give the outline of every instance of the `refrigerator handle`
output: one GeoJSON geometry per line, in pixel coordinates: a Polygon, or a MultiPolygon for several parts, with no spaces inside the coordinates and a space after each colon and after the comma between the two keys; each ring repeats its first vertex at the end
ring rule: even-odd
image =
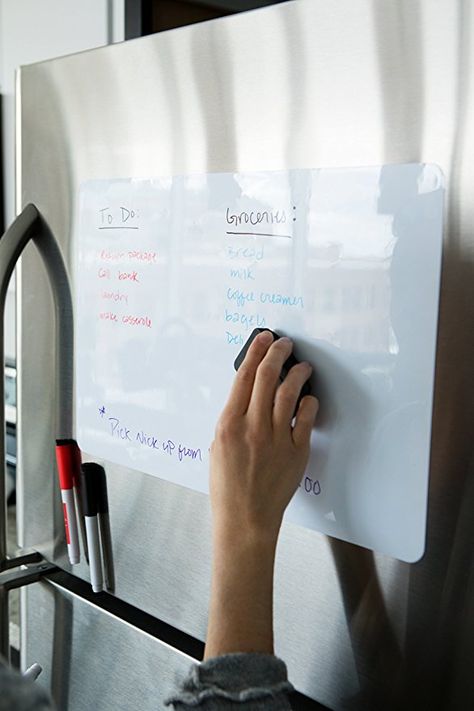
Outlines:
{"type": "MultiPolygon", "coordinates": [[[[55,308],[55,333],[57,358],[56,439],[68,439],[72,437],[73,324],[72,299],[67,272],[59,247],[50,229],[35,206],[29,203],[0,239],[0,363],[4,371],[4,317],[8,285],[16,264],[23,250],[30,240],[34,242],[44,262],[53,296],[55,308]]],[[[5,434],[5,395],[4,372],[0,378],[0,652],[5,658],[9,659],[9,626],[8,593],[10,589],[29,584],[57,568],[48,564],[38,552],[29,553],[22,551],[14,558],[7,557],[6,457],[5,434]],[[20,566],[32,564],[33,569],[7,574],[1,572],[20,566]]]]}
{"type": "Polygon", "coordinates": [[[9,594],[11,590],[20,588],[39,581],[47,575],[58,571],[59,568],[45,560],[39,553],[35,552],[30,554],[20,556],[8,560],[9,568],[22,566],[22,568],[17,570],[6,570],[0,574],[0,655],[10,664],[9,614],[9,594]]]}

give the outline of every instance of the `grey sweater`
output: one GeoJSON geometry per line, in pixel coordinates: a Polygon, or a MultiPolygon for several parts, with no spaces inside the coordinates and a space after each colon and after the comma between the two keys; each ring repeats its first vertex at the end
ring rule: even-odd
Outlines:
{"type": "MultiPolygon", "coordinates": [[[[170,698],[166,701],[166,705],[178,711],[291,711],[288,695],[294,689],[287,679],[286,666],[281,660],[271,655],[257,654],[233,654],[212,659],[202,664],[193,666],[188,676],[170,698]]],[[[0,711],[53,711],[54,707],[47,695],[38,684],[25,681],[19,674],[8,669],[0,663],[0,711]]]]}

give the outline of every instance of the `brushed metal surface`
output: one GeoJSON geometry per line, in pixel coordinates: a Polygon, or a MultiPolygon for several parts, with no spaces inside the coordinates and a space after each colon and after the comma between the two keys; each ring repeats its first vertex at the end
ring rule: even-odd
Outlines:
{"type": "Polygon", "coordinates": [[[72,711],[108,710],[129,711],[136,709],[143,711],[154,711],[165,708],[164,701],[176,688],[179,680],[186,675],[193,661],[190,657],[157,640],[150,635],[118,619],[56,584],[46,583],[35,583],[25,590],[26,606],[26,622],[29,632],[29,646],[21,661],[25,668],[39,660],[43,670],[37,682],[51,693],[58,709],[72,711]]]}
{"type": "MultiPolygon", "coordinates": [[[[426,555],[412,566],[288,525],[282,533],[277,563],[275,605],[277,652],[288,662],[290,677],[298,689],[334,709],[401,708],[466,709],[473,697],[473,586],[474,484],[472,464],[473,433],[474,287],[474,159],[474,3],[470,0],[302,0],[21,69],[19,203],[34,202],[45,216],[71,265],[71,227],[76,216],[78,185],[85,179],[193,173],[371,165],[414,161],[439,163],[447,179],[447,211],[439,330],[426,555]]],[[[199,638],[205,634],[210,558],[210,516],[206,497],[115,465],[107,465],[117,595],[199,638]]],[[[55,387],[51,300],[38,256],[28,248],[20,273],[19,391],[23,545],[34,546],[67,570],[52,444],[55,387]]],[[[87,580],[89,570],[83,565],[73,571],[87,580]]]]}

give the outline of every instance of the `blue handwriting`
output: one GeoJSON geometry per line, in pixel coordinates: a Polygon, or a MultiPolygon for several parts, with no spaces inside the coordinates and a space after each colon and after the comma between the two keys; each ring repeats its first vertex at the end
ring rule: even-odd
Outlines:
{"type": "Polygon", "coordinates": [[[264,246],[259,248],[255,247],[234,247],[228,244],[227,249],[227,254],[230,259],[247,259],[257,261],[261,261],[264,257],[264,246]]]}
{"type": "Polygon", "coordinates": [[[230,276],[233,278],[243,280],[255,280],[255,276],[251,267],[245,267],[240,269],[230,268],[230,276]]]}
{"type": "Polygon", "coordinates": [[[235,300],[238,306],[244,306],[245,303],[255,301],[255,295],[254,291],[244,291],[239,289],[235,289],[230,286],[227,291],[227,298],[230,300],[235,300]]]}
{"type": "Polygon", "coordinates": [[[159,449],[159,441],[157,437],[153,435],[148,435],[142,430],[136,433],[136,441],[140,444],[145,445],[150,448],[155,449],[159,449]]]}
{"type": "Polygon", "coordinates": [[[112,417],[108,417],[111,427],[111,433],[112,437],[116,437],[122,440],[127,440],[131,442],[130,429],[124,426],[121,426],[119,419],[112,417]]]}
{"type": "Polygon", "coordinates": [[[160,440],[156,435],[147,433],[141,429],[135,432],[116,417],[109,417],[110,434],[114,439],[125,440],[130,442],[134,442],[142,446],[176,457],[181,462],[187,459],[202,461],[202,453],[201,448],[197,448],[191,447],[182,443],[176,443],[170,439],[160,440]]]}
{"type": "Polygon", "coordinates": [[[304,305],[302,296],[294,296],[284,295],[276,293],[261,292],[259,297],[262,304],[263,303],[279,304],[283,305],[299,307],[304,308],[304,305]]]}
{"type": "Polygon", "coordinates": [[[263,328],[266,324],[265,317],[258,313],[249,315],[242,312],[232,312],[227,310],[227,307],[225,310],[225,322],[237,323],[242,325],[248,330],[255,328],[263,328]]]}
{"type": "Polygon", "coordinates": [[[196,449],[190,448],[180,444],[178,448],[178,457],[180,462],[186,457],[193,459],[193,460],[198,459],[202,462],[201,448],[196,449]]]}
{"type": "Polygon", "coordinates": [[[227,331],[226,330],[227,344],[239,345],[243,345],[244,341],[242,335],[240,334],[232,334],[231,332],[227,331]]]}

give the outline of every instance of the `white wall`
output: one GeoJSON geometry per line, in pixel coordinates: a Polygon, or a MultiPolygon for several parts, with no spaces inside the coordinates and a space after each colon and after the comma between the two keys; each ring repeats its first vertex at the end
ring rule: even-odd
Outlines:
{"type": "MultiPolygon", "coordinates": [[[[124,0],[37,0],[0,0],[0,92],[2,96],[2,138],[4,162],[5,198],[5,219],[7,226],[15,217],[15,161],[14,110],[15,70],[19,66],[81,51],[124,39],[124,0]]],[[[6,352],[7,357],[15,357],[14,289],[12,285],[9,290],[5,328],[6,352]]]]}

